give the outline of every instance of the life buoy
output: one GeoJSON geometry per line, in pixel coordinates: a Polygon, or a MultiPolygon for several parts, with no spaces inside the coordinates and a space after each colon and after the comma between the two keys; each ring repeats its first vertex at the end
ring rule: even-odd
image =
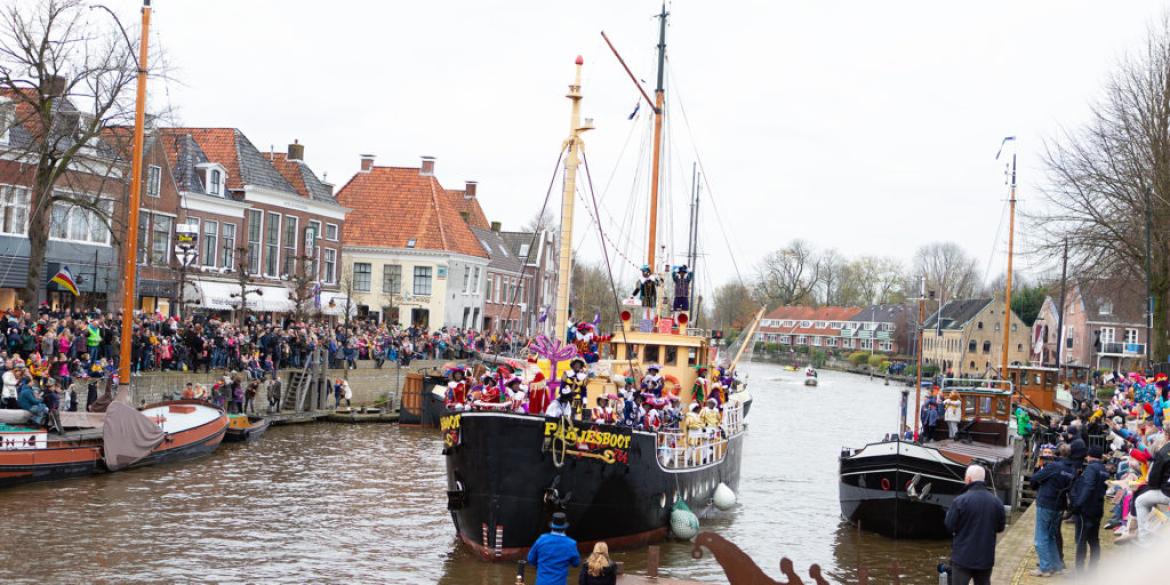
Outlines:
{"type": "Polygon", "coordinates": [[[889,491],[891,487],[891,484],[888,478],[883,477],[880,481],[880,485],[883,490],[889,491]]]}

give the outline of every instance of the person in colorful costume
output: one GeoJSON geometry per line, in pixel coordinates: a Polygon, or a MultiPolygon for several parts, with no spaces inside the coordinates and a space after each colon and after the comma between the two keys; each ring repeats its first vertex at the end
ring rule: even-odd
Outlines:
{"type": "Polygon", "coordinates": [[[601,336],[597,334],[596,327],[593,323],[581,322],[574,327],[571,331],[572,335],[570,340],[574,345],[579,355],[589,364],[596,363],[599,358],[599,344],[606,342],[612,339],[612,335],[601,336]]]}
{"type": "Polygon", "coordinates": [[[467,401],[468,385],[465,378],[466,372],[462,366],[457,366],[449,370],[448,374],[449,378],[445,399],[446,405],[450,410],[462,410],[466,408],[467,401]]]}
{"type": "Polygon", "coordinates": [[[705,400],[709,393],[709,389],[710,381],[707,376],[708,371],[706,367],[699,367],[697,370],[697,376],[694,384],[692,388],[692,400],[700,402],[705,400]]]}
{"type": "Polygon", "coordinates": [[[688,271],[688,267],[684,264],[676,268],[672,275],[672,279],[674,283],[674,299],[672,307],[673,311],[685,311],[689,310],[689,306],[690,290],[693,279],[693,274],[688,271]]]}
{"type": "Polygon", "coordinates": [[[561,380],[561,388],[570,390],[572,407],[576,419],[581,420],[589,375],[586,369],[586,363],[584,359],[580,357],[574,357],[570,363],[570,370],[564,373],[561,380]]]}
{"type": "Polygon", "coordinates": [[[543,372],[537,372],[529,383],[528,400],[527,411],[532,414],[543,414],[549,405],[550,399],[548,385],[543,372]]]}
{"type": "Polygon", "coordinates": [[[641,390],[645,393],[651,394],[657,398],[661,397],[665,386],[665,382],[663,378],[660,374],[661,366],[654,364],[650,364],[647,369],[647,373],[641,381],[640,386],[641,390]]]}

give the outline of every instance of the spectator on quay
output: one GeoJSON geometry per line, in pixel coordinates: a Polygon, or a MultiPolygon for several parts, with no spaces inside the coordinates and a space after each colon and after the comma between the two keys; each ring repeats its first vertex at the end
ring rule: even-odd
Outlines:
{"type": "Polygon", "coordinates": [[[564,585],[567,581],[570,567],[576,567],[581,564],[576,541],[566,535],[568,524],[566,515],[562,512],[555,512],[550,525],[550,532],[540,536],[530,549],[527,558],[527,563],[535,568],[537,573],[535,585],[564,585]]]}
{"type": "MultiPolygon", "coordinates": [[[[1062,574],[1065,568],[1061,555],[1061,549],[1058,539],[1063,512],[1066,507],[1066,494],[1075,476],[1074,468],[1064,457],[1047,460],[1043,466],[1031,476],[1031,485],[1037,492],[1036,502],[1037,511],[1034,535],[1034,542],[1039,559],[1038,568],[1031,572],[1032,576],[1045,577],[1062,574]]],[[[1061,451],[1067,454],[1068,450],[1067,445],[1061,445],[1061,451]]]]}
{"type": "Polygon", "coordinates": [[[594,546],[593,551],[586,561],[580,572],[578,585],[616,585],[617,569],[616,565],[610,558],[607,543],[598,541],[594,546]]]}
{"type": "Polygon", "coordinates": [[[1099,530],[1104,511],[1104,500],[1106,492],[1106,480],[1110,477],[1102,461],[1104,452],[1100,445],[1092,445],[1087,450],[1086,463],[1080,474],[1074,481],[1071,489],[1070,500],[1071,509],[1075,515],[1076,528],[1075,533],[1076,548],[1075,557],[1075,567],[1078,572],[1083,570],[1087,551],[1089,570],[1095,568],[1100,555],[1099,530]]]}
{"type": "Polygon", "coordinates": [[[946,528],[953,536],[951,563],[952,578],[951,585],[989,585],[991,573],[995,563],[996,534],[1004,530],[1006,518],[1002,502],[986,487],[986,471],[981,465],[970,465],[965,472],[965,491],[956,498],[948,509],[945,519],[946,528]]]}
{"type": "Polygon", "coordinates": [[[1137,511],[1138,542],[1149,543],[1152,534],[1150,514],[1155,506],[1161,506],[1170,505],[1170,441],[1166,440],[1170,435],[1170,426],[1163,429],[1164,437],[1159,438],[1161,445],[1153,456],[1147,479],[1148,489],[1133,500],[1137,511]]]}
{"type": "Polygon", "coordinates": [[[268,412],[275,412],[279,410],[279,402],[281,398],[281,388],[282,384],[279,378],[275,372],[273,372],[271,378],[268,382],[267,387],[268,412]]]}

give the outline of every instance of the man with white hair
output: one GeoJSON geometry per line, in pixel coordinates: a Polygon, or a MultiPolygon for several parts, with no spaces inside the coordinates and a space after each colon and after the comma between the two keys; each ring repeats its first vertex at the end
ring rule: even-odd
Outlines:
{"type": "Polygon", "coordinates": [[[965,472],[965,491],[953,501],[947,511],[945,522],[946,529],[953,535],[952,553],[951,557],[952,585],[989,585],[991,573],[995,562],[996,533],[1004,531],[1006,519],[1003,503],[986,486],[986,471],[981,465],[970,465],[965,472]]]}

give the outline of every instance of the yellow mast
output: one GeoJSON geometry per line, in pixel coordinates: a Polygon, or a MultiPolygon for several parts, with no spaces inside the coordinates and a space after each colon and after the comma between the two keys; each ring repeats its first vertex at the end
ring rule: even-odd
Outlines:
{"type": "Polygon", "coordinates": [[[133,317],[136,298],[136,277],[137,251],[135,247],[139,216],[139,199],[141,186],[144,143],[144,113],[145,109],[148,55],[148,36],[151,12],[150,0],[144,0],[142,11],[140,53],[137,65],[137,87],[130,190],[128,201],[127,237],[124,244],[122,321],[121,325],[119,367],[119,398],[129,401],[129,387],[131,376],[131,339],[133,335],[133,317]]]}
{"type": "Polygon", "coordinates": [[[657,84],[655,92],[654,115],[654,138],[652,162],[649,225],[647,252],[647,263],[652,273],[657,272],[655,262],[659,189],[660,185],[660,166],[664,104],[664,64],[665,46],[666,18],[668,14],[664,2],[660,16],[660,38],[658,46],[658,59],[657,84]]]}
{"type": "Polygon", "coordinates": [[[581,77],[583,58],[579,55],[576,60],[575,82],[569,86],[568,98],[572,101],[570,129],[570,136],[564,141],[562,149],[569,151],[565,163],[564,186],[562,196],[557,297],[553,338],[563,340],[567,332],[571,269],[572,233],[576,176],[582,144],[581,134],[592,128],[591,121],[587,119],[583,125],[580,121],[581,77]]]}

